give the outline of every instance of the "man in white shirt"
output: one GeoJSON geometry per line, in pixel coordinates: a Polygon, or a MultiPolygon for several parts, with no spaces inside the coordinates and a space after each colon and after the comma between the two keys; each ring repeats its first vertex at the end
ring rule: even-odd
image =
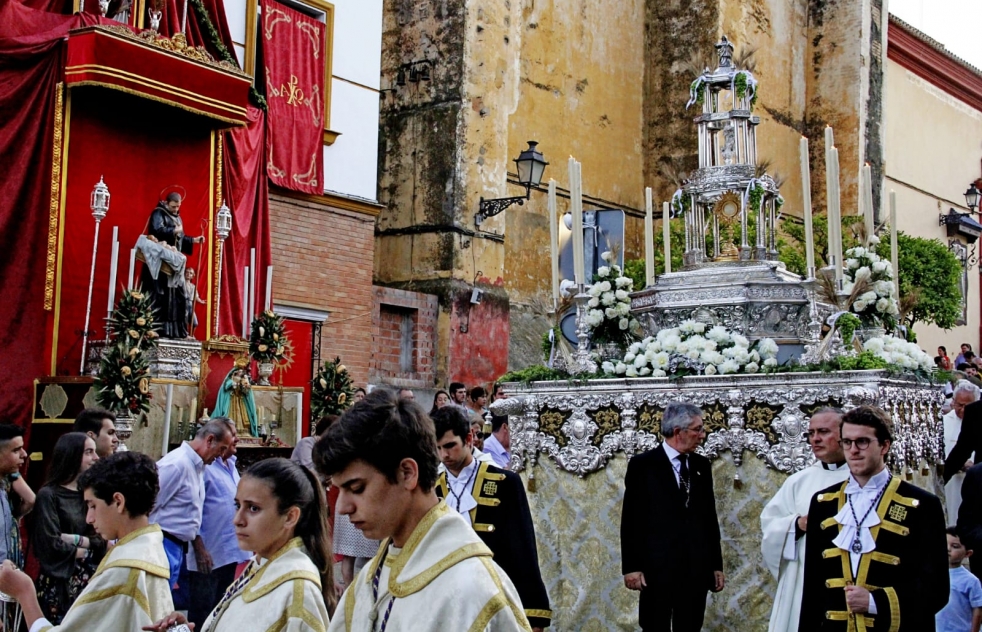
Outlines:
{"type": "Polygon", "coordinates": [[[891,632],[921,632],[935,630],[935,614],[948,603],[949,585],[946,526],[939,498],[892,475],[884,460],[892,444],[892,420],[879,407],[861,406],[843,415],[840,433],[850,472],[847,481],[827,488],[814,496],[808,511],[805,572],[798,632],[844,632],[858,630],[887,630],[891,632]]]}
{"type": "Polygon", "coordinates": [[[492,421],[491,434],[484,438],[483,451],[489,455],[497,466],[507,470],[510,466],[511,457],[510,450],[510,427],[508,417],[506,416],[492,415],[492,421]]]}
{"type": "Polygon", "coordinates": [[[170,564],[172,592],[175,610],[186,610],[189,606],[189,589],[187,555],[187,546],[193,542],[196,560],[191,563],[193,571],[198,567],[194,562],[208,564],[208,554],[199,533],[205,496],[204,468],[228,450],[233,438],[229,418],[219,417],[210,420],[200,428],[192,442],[185,442],[178,448],[161,458],[157,463],[160,486],[156,504],[150,516],[150,522],[158,524],[163,532],[164,540],[163,544],[170,564]]]}
{"type": "MultiPolygon", "coordinates": [[[[952,397],[952,409],[943,416],[943,431],[945,458],[949,455],[956,444],[961,430],[966,406],[979,400],[980,388],[966,380],[960,380],[955,386],[952,397]]],[[[962,488],[965,478],[965,472],[973,466],[975,457],[974,452],[971,457],[962,467],[945,485],[946,507],[948,519],[948,523],[955,523],[958,516],[958,511],[962,501],[962,488]]]]}
{"type": "Polygon", "coordinates": [[[830,485],[844,481],[850,475],[839,437],[842,410],[825,407],[819,409],[812,415],[806,435],[812,451],[816,458],[816,463],[790,476],[763,510],[761,520],[763,536],[761,546],[764,562],[778,582],[768,630],[772,632],[796,632],[800,613],[802,585],[804,578],[804,557],[809,505],[814,494],[830,485]]]}

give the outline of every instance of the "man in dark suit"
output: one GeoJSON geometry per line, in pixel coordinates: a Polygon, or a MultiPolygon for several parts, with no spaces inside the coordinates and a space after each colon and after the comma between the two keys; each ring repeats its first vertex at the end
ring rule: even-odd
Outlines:
{"type": "Polygon", "coordinates": [[[844,449],[851,476],[844,482],[824,489],[812,498],[808,513],[804,575],[799,632],[843,632],[861,630],[887,630],[891,632],[934,632],[936,614],[949,600],[949,583],[946,526],[939,498],[892,475],[884,462],[892,442],[892,421],[879,407],[859,406],[842,417],[840,442],[844,449]]]}
{"type": "Polygon", "coordinates": [[[702,627],[708,591],[719,592],[725,585],[723,570],[719,527],[715,503],[710,461],[694,452],[705,437],[701,410],[697,406],[676,402],[668,405],[664,413],[661,428],[665,441],[659,448],[637,455],[629,461],[626,475],[621,527],[622,570],[628,589],[640,591],[639,624],[645,632],[698,632],[702,627]]]}
{"type": "MultiPolygon", "coordinates": [[[[966,474],[964,482],[961,488],[962,500],[957,517],[957,528],[966,547],[977,551],[982,550],[982,506],[982,463],[970,468],[966,474]]],[[[977,560],[973,554],[969,559],[971,571],[978,577],[982,575],[982,553],[977,560]]]]}
{"type": "Polygon", "coordinates": [[[432,414],[442,466],[435,487],[437,496],[446,500],[447,504],[467,520],[494,555],[494,560],[513,582],[533,631],[540,632],[550,625],[551,613],[548,595],[539,569],[534,528],[523,483],[517,474],[496,467],[486,454],[475,455],[469,420],[458,407],[444,406],[432,414]]]}
{"type": "Polygon", "coordinates": [[[966,465],[973,454],[982,455],[982,400],[965,406],[961,429],[955,445],[945,459],[944,470],[944,478],[945,484],[956,474],[964,470],[966,465]]]}

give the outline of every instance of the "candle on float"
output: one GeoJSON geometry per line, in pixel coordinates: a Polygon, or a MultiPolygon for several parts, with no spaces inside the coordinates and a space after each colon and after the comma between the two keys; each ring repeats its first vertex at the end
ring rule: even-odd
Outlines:
{"type": "Polygon", "coordinates": [[[839,172],[839,161],[837,148],[833,147],[831,151],[832,175],[832,187],[833,191],[831,203],[831,211],[829,219],[830,224],[835,228],[835,239],[833,256],[835,263],[835,279],[841,284],[843,277],[843,250],[840,197],[839,172]]]}
{"type": "Polygon", "coordinates": [[[127,288],[129,290],[134,290],[135,263],[136,265],[136,248],[132,248],[130,252],[129,264],[129,268],[127,288]]]}
{"type": "Polygon", "coordinates": [[[550,179],[548,187],[548,208],[550,232],[550,251],[552,282],[553,310],[555,311],[558,307],[560,300],[559,255],[558,226],[556,188],[556,183],[554,179],[550,179]]]}
{"type": "Polygon", "coordinates": [[[258,272],[256,262],[256,248],[250,248],[250,274],[248,280],[248,312],[251,319],[256,313],[256,294],[257,284],[256,279],[258,272]]]}
{"type": "Polygon", "coordinates": [[[242,338],[249,338],[249,293],[248,288],[249,284],[250,270],[249,266],[244,266],[243,271],[243,280],[242,303],[243,308],[242,315],[242,338]]]}
{"type": "Polygon", "coordinates": [[[662,227],[663,235],[664,263],[664,270],[666,274],[672,272],[671,253],[670,230],[670,202],[664,202],[663,206],[662,227]]]}
{"type": "Polygon", "coordinates": [[[813,275],[815,268],[813,225],[810,182],[809,143],[807,138],[803,136],[800,141],[800,152],[802,187],[804,231],[807,275],[813,275]]]}
{"type": "Polygon", "coordinates": [[[114,307],[116,280],[118,264],[118,226],[114,226],[113,229],[112,239],[110,272],[108,294],[108,304],[107,311],[111,314],[114,307]]]}
{"type": "Polygon", "coordinates": [[[872,195],[872,183],[871,166],[867,162],[863,168],[863,189],[862,187],[863,200],[866,213],[864,217],[866,227],[867,239],[868,245],[875,234],[875,230],[874,211],[872,195]]]}
{"type": "Polygon", "coordinates": [[[581,193],[581,173],[579,163],[571,157],[569,163],[570,187],[572,222],[572,240],[574,271],[574,281],[578,286],[585,283],[585,261],[583,237],[581,193]]]}
{"type": "Polygon", "coordinates": [[[654,242],[653,213],[652,190],[650,187],[645,187],[645,207],[646,211],[645,220],[645,250],[646,272],[646,288],[654,285],[655,279],[654,242]]]}
{"type": "Polygon", "coordinates": [[[273,272],[273,266],[267,266],[264,309],[269,310],[271,309],[271,295],[273,272]]]}
{"type": "Polygon", "coordinates": [[[889,195],[890,215],[891,264],[892,268],[894,285],[894,296],[899,302],[899,276],[898,253],[898,234],[896,204],[896,194],[894,190],[891,190],[889,195]]]}

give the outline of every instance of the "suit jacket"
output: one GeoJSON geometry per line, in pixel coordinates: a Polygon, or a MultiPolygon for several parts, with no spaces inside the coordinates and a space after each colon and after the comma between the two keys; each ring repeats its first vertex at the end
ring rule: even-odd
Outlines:
{"type": "MultiPolygon", "coordinates": [[[[548,627],[552,618],[548,595],[542,579],[538,561],[534,528],[526,494],[522,480],[517,474],[499,468],[487,461],[479,461],[472,494],[478,504],[469,513],[472,526],[482,540],[493,553],[494,560],[513,582],[532,627],[548,627]]],[[[448,496],[447,472],[441,472],[436,483],[436,493],[441,499],[448,496]]]]}
{"type": "Polygon", "coordinates": [[[691,480],[689,506],[685,505],[685,494],[676,481],[672,465],[662,445],[655,449],[635,456],[629,462],[626,474],[621,526],[622,573],[644,572],[648,585],[662,571],[675,577],[680,568],[690,569],[690,576],[699,578],[700,587],[710,591],[714,586],[714,572],[723,570],[719,527],[714,497],[711,464],[707,458],[691,453],[688,465],[691,480]]]}
{"type": "Polygon", "coordinates": [[[961,429],[956,443],[946,458],[944,466],[944,480],[946,484],[954,475],[958,473],[972,454],[982,455],[982,400],[965,406],[961,429]]]}
{"type": "MultiPolygon", "coordinates": [[[[961,489],[962,497],[962,503],[959,508],[957,518],[957,525],[965,547],[979,551],[982,544],[982,464],[971,467],[967,472],[961,489]]],[[[972,571],[977,575],[982,574],[982,555],[977,561],[974,554],[969,560],[972,571]]]]}
{"type": "Polygon", "coordinates": [[[877,632],[934,632],[935,614],[947,604],[949,596],[949,577],[944,515],[939,498],[894,476],[888,484],[876,510],[882,523],[870,530],[876,546],[874,550],[862,555],[857,574],[853,577],[849,553],[831,542],[841,530],[834,518],[847,502],[845,491],[848,481],[828,487],[812,498],[808,514],[805,569],[799,632],[877,632]],[[872,594],[877,611],[875,615],[852,615],[847,610],[844,587],[850,583],[867,588],[872,594]]]}

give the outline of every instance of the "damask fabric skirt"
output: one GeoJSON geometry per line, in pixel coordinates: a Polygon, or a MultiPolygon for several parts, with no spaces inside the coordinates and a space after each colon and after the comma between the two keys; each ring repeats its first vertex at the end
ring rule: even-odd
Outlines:
{"type": "Polygon", "coordinates": [[[60,624],[68,610],[88,583],[98,566],[89,560],[80,560],[76,562],[74,573],[69,579],[64,579],[51,577],[41,572],[37,580],[37,595],[43,616],[55,625],[60,624]]]}
{"type": "Polygon", "coordinates": [[[335,518],[333,538],[333,553],[351,557],[372,557],[377,553],[380,541],[366,539],[360,530],[354,527],[347,516],[339,514],[335,518]]]}

